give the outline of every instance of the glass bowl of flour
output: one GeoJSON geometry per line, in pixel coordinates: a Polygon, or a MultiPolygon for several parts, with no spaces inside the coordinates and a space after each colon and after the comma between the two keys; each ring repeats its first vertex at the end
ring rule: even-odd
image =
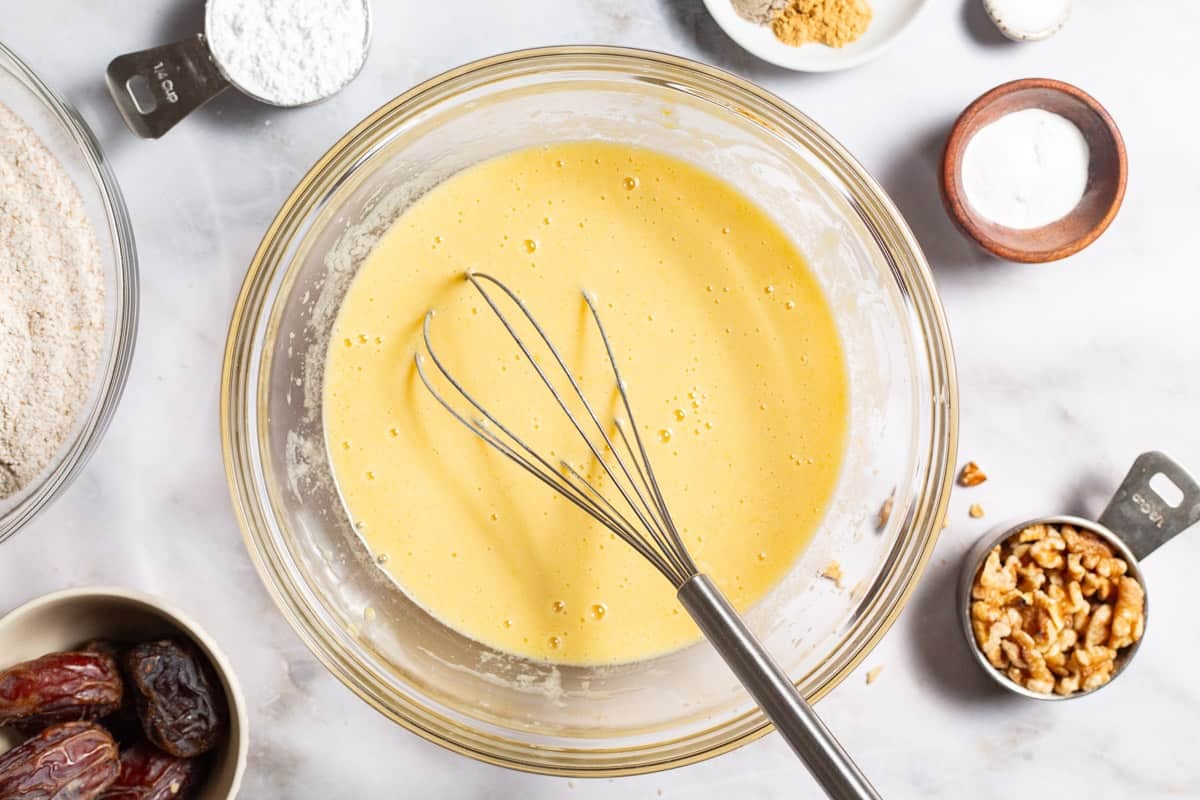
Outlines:
{"type": "Polygon", "coordinates": [[[93,134],[76,110],[64,102],[18,57],[0,43],[0,230],[6,234],[0,244],[0,542],[12,535],[50,504],[81,470],[101,438],[122,394],[133,349],[137,316],[137,264],[131,224],[117,182],[93,134]]]}

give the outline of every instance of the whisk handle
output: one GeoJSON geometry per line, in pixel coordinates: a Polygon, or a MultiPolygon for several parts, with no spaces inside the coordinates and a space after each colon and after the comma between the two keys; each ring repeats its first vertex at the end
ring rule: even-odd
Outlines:
{"type": "Polygon", "coordinates": [[[837,800],[880,799],[879,794],[786,675],[747,627],[727,599],[707,576],[699,574],[686,581],[678,591],[678,599],[731,669],[830,798],[837,800]]]}

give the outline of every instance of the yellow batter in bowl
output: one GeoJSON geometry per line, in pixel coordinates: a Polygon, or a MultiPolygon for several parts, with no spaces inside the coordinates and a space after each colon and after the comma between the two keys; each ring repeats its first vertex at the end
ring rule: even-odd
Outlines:
{"type": "Polygon", "coordinates": [[[483,302],[461,278],[468,268],[493,273],[519,292],[568,358],[592,398],[613,399],[611,378],[579,291],[585,288],[597,296],[665,497],[693,555],[741,610],[751,606],[785,575],[816,529],[837,482],[848,426],[848,384],[842,348],[831,310],[802,256],[769,215],[726,183],[691,164],[645,149],[608,143],[576,142],[518,151],[473,166],[436,187],[405,211],[366,259],[342,303],[327,356],[324,409],[327,443],[343,500],[372,553],[407,594],[441,621],[475,640],[523,656],[570,664],[606,664],[647,659],[690,643],[700,635],[663,578],[606,530],[457,425],[422,388],[412,365],[422,318],[434,306],[438,354],[496,416],[537,446],[586,470],[595,469],[584,446],[483,302]]]}

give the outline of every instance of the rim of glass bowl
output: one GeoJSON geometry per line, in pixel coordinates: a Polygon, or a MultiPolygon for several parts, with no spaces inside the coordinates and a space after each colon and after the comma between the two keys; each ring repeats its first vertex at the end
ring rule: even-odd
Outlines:
{"type": "Polygon", "coordinates": [[[115,261],[115,315],[106,336],[107,361],[101,365],[93,389],[96,393],[84,419],[77,423],[75,438],[57,457],[57,461],[34,488],[0,519],[0,542],[13,535],[49,505],[78,475],[99,444],[117,407],[125,386],[135,344],[139,307],[138,263],[131,220],[116,178],[92,130],[75,108],[55,93],[29,66],[7,47],[0,42],[0,70],[9,73],[46,108],[77,145],[99,190],[115,261]]]}
{"type": "Polygon", "coordinates": [[[896,620],[928,559],[945,519],[957,449],[957,385],[949,331],[927,262],[912,232],[881,188],[839,143],[796,109],[770,93],[729,73],[676,56],[617,47],[572,46],[534,49],[493,56],[459,67],[414,87],[367,116],[319,159],[284,203],[255,254],[233,312],[223,370],[221,406],[224,458],[235,510],[252,560],[282,613],[317,658],[354,693],[396,723],[441,746],[483,761],[526,771],[566,776],[610,776],[646,773],[703,760],[741,746],[771,731],[771,726],[757,709],[682,738],[593,749],[536,747],[501,736],[466,717],[430,707],[410,686],[403,694],[372,674],[371,665],[340,645],[326,629],[316,600],[294,571],[257,464],[259,406],[250,408],[265,344],[258,334],[290,262],[291,243],[300,240],[334,190],[396,127],[462,92],[502,79],[560,69],[620,72],[666,83],[751,118],[810,151],[839,184],[882,249],[899,286],[929,369],[919,390],[923,413],[930,413],[930,437],[913,478],[919,487],[906,536],[901,536],[889,554],[873,598],[834,657],[799,680],[811,702],[823,697],[852,671],[896,620]]]}

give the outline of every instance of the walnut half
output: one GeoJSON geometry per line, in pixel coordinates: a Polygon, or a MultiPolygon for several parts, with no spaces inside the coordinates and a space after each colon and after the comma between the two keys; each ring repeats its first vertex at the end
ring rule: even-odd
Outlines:
{"type": "Polygon", "coordinates": [[[975,461],[970,461],[961,470],[958,481],[961,486],[966,487],[973,487],[983,483],[987,480],[987,476],[975,461]]]}

